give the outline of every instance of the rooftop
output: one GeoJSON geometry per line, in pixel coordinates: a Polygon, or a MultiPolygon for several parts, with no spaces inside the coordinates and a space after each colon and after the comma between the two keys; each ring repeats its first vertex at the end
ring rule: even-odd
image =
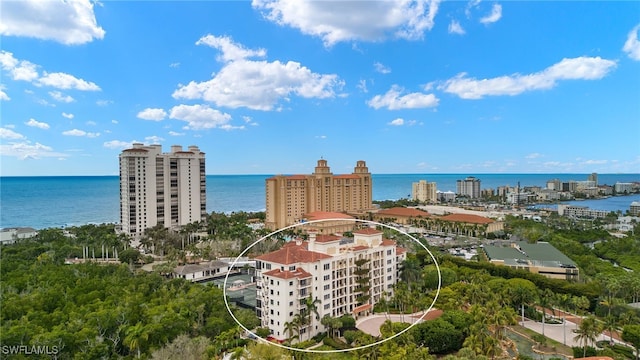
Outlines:
{"type": "Polygon", "coordinates": [[[558,267],[576,267],[577,265],[569,258],[550,244],[546,242],[539,242],[532,244],[525,241],[514,242],[516,247],[485,246],[484,249],[490,260],[503,260],[508,265],[526,264],[530,263],[535,266],[558,267]]]}
{"type": "Polygon", "coordinates": [[[280,249],[266,254],[261,255],[255,258],[258,260],[276,263],[285,265],[299,263],[310,263],[325,259],[331,258],[331,256],[323,253],[311,251],[308,250],[308,242],[302,242],[299,244],[295,242],[289,242],[280,249]]]}
{"type": "Polygon", "coordinates": [[[428,212],[413,208],[393,207],[394,208],[383,209],[378,211],[377,214],[388,215],[398,216],[411,217],[429,217],[430,215],[428,212]]]}

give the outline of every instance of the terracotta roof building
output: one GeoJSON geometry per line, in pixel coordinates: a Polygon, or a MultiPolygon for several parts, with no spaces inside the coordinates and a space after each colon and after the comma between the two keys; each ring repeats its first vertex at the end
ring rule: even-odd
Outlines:
{"type": "Polygon", "coordinates": [[[310,297],[314,300],[318,316],[313,315],[310,323],[301,326],[299,340],[302,341],[326,330],[319,320],[326,315],[334,317],[350,314],[356,317],[368,314],[373,306],[382,298],[384,292],[393,292],[393,285],[397,282],[399,265],[406,257],[405,249],[397,248],[395,241],[383,239],[383,232],[370,228],[353,231],[353,237],[347,238],[335,235],[318,234],[314,231],[309,231],[309,241],[296,240],[288,243],[280,249],[256,257],[257,300],[256,310],[262,326],[270,329],[272,338],[282,341],[286,339],[285,324],[292,322],[295,316],[305,311],[306,307],[305,302],[310,297]],[[366,274],[356,273],[358,269],[367,269],[366,274]],[[369,285],[360,287],[362,283],[369,285]]]}
{"type": "Polygon", "coordinates": [[[392,222],[402,224],[410,224],[412,219],[422,218],[426,218],[431,216],[428,212],[418,209],[414,208],[394,207],[395,208],[382,209],[373,214],[374,220],[379,221],[393,219],[392,222]]]}
{"type": "MultiPolygon", "coordinates": [[[[468,233],[472,228],[483,227],[487,228],[482,232],[489,233],[504,230],[504,223],[501,221],[497,221],[493,219],[477,215],[469,214],[457,213],[455,214],[451,214],[440,217],[437,219],[456,224],[450,227],[450,230],[456,228],[458,234],[468,233]]],[[[476,230],[474,230],[474,236],[478,235],[476,230]]]]}
{"type": "Polygon", "coordinates": [[[357,161],[353,174],[337,175],[332,174],[326,160],[322,159],[317,162],[314,173],[307,175],[279,175],[266,179],[266,227],[273,230],[278,229],[300,222],[307,214],[319,211],[326,212],[362,212],[372,209],[372,183],[371,176],[364,160],[357,161]]]}

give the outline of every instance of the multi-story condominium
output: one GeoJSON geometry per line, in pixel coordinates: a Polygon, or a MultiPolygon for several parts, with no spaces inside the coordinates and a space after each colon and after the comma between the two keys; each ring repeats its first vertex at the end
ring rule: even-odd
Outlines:
{"type": "Polygon", "coordinates": [[[441,192],[443,191],[437,191],[437,195],[438,201],[445,202],[451,202],[455,201],[455,193],[451,191],[441,192]]]}
{"type": "Polygon", "coordinates": [[[480,198],[480,188],[481,184],[480,180],[472,176],[470,176],[462,180],[457,180],[457,190],[456,194],[460,196],[465,196],[471,198],[480,198]]]}
{"type": "Polygon", "coordinates": [[[296,240],[288,243],[278,250],[256,257],[256,273],[257,287],[256,310],[263,327],[269,328],[274,339],[283,340],[289,337],[284,325],[294,322],[296,314],[308,314],[307,321],[300,326],[300,342],[326,330],[319,320],[326,315],[334,317],[350,314],[356,317],[370,313],[374,305],[387,295],[391,296],[399,274],[399,264],[407,257],[403,248],[397,248],[394,241],[383,238],[383,232],[371,228],[354,231],[352,239],[333,235],[320,235],[310,230],[308,241],[296,240]],[[312,302],[313,309],[307,308],[307,304],[312,302]]]}
{"type": "Polygon", "coordinates": [[[417,200],[423,202],[437,202],[437,190],[435,182],[428,182],[425,180],[419,180],[421,181],[412,183],[412,199],[417,200]]]}
{"type": "Polygon", "coordinates": [[[598,186],[598,175],[597,173],[593,173],[589,175],[588,176],[587,180],[589,181],[593,181],[594,182],[594,186],[598,186]]]}
{"type": "Polygon", "coordinates": [[[628,183],[616,182],[614,186],[614,189],[617,194],[629,193],[633,192],[633,183],[628,183]]]}
{"type": "Polygon", "coordinates": [[[135,143],[132,148],[123,150],[119,157],[120,163],[120,213],[121,231],[136,239],[142,237],[145,229],[161,224],[165,227],[175,229],[187,224],[206,218],[206,201],[205,154],[196,146],[189,146],[187,150],[183,150],[181,146],[173,145],[170,153],[162,153],[161,145],[155,145],[145,146],[139,143],[135,143]]]}
{"type": "Polygon", "coordinates": [[[307,175],[279,175],[266,179],[266,216],[265,227],[274,230],[303,221],[305,215],[316,211],[357,213],[372,209],[372,185],[371,174],[363,160],[357,161],[353,174],[336,175],[332,174],[326,160],[322,159],[317,162],[314,173],[307,175]]]}
{"type": "Polygon", "coordinates": [[[640,202],[636,201],[635,201],[630,204],[629,212],[631,216],[639,216],[640,214],[640,202]]]}
{"type": "Polygon", "coordinates": [[[610,212],[603,210],[597,210],[591,209],[585,206],[577,206],[573,205],[559,204],[558,207],[558,215],[567,217],[576,218],[604,219],[610,212]]]}
{"type": "Polygon", "coordinates": [[[551,179],[553,180],[548,180],[546,183],[546,188],[550,190],[561,191],[563,190],[562,185],[562,181],[558,179],[551,179]]]}

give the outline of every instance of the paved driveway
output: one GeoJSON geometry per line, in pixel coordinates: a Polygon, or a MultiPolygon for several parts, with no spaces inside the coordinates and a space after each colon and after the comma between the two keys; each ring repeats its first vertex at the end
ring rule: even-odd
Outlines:
{"type": "Polygon", "coordinates": [[[403,322],[411,324],[422,322],[422,321],[434,319],[438,317],[442,314],[441,310],[434,309],[430,311],[423,317],[423,312],[418,313],[401,315],[399,314],[386,314],[386,313],[370,315],[359,319],[356,323],[357,328],[362,331],[376,337],[380,336],[380,327],[386,320],[390,320],[393,322],[403,322]]]}

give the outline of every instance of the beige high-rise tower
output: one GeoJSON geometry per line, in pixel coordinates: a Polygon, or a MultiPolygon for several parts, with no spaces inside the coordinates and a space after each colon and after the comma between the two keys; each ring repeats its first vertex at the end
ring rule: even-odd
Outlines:
{"type": "Polygon", "coordinates": [[[183,150],[181,146],[173,145],[169,153],[162,153],[161,145],[155,145],[145,146],[139,143],[135,143],[132,148],[123,150],[119,157],[120,165],[120,219],[123,232],[135,239],[141,238],[145,229],[160,224],[166,227],[175,229],[192,222],[199,221],[206,218],[206,190],[205,153],[201,152],[197,146],[189,146],[187,150],[183,150]]]}
{"type": "Polygon", "coordinates": [[[368,210],[372,208],[372,180],[366,162],[361,160],[357,162],[352,174],[333,175],[325,159],[319,159],[314,173],[305,175],[279,175],[266,179],[266,226],[274,230],[300,222],[306,214],[316,211],[335,212],[359,212],[368,210]]]}

